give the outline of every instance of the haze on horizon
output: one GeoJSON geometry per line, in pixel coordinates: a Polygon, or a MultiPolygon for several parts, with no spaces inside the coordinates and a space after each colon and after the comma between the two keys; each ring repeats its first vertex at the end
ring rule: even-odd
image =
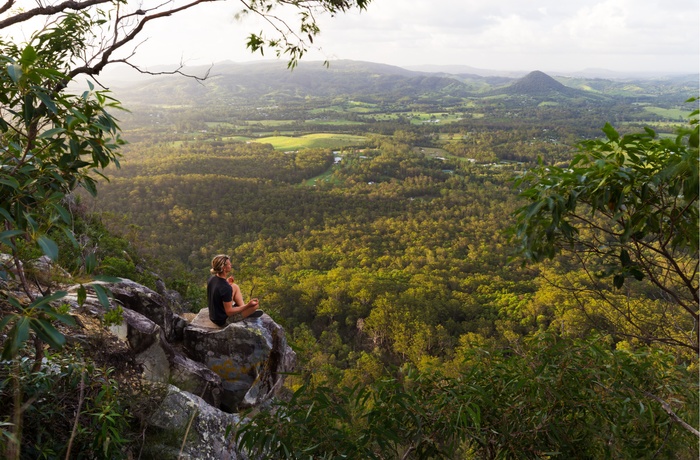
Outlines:
{"type": "MultiPolygon", "coordinates": [[[[522,71],[571,72],[589,69],[604,69],[616,72],[675,73],[698,73],[700,69],[700,3],[696,0],[676,0],[663,4],[657,0],[582,0],[578,2],[562,2],[558,0],[503,0],[496,2],[481,0],[444,0],[438,3],[425,0],[373,0],[365,12],[354,11],[331,18],[326,15],[318,17],[322,32],[315,44],[323,49],[313,49],[303,58],[308,61],[346,59],[376,62],[405,67],[428,65],[460,65],[485,69],[522,71]]],[[[252,55],[245,47],[246,36],[264,29],[263,25],[252,16],[238,22],[234,17],[242,5],[235,1],[204,4],[185,15],[171,18],[144,30],[148,40],[140,46],[134,62],[144,66],[171,65],[181,62],[187,65],[207,65],[222,61],[246,62],[263,59],[275,59],[274,53],[252,55]]]]}

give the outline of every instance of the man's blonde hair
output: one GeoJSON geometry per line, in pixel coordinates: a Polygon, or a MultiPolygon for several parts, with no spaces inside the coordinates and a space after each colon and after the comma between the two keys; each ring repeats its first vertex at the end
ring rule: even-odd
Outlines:
{"type": "Polygon", "coordinates": [[[226,255],[221,254],[217,255],[212,259],[210,272],[213,276],[221,273],[225,270],[224,269],[226,262],[230,260],[230,257],[226,255]]]}

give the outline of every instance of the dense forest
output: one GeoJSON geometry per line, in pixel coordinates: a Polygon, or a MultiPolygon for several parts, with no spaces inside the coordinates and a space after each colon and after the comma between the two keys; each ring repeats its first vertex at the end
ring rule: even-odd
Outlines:
{"type": "MultiPolygon", "coordinates": [[[[574,251],[532,261],[518,253],[517,212],[528,204],[527,184],[517,179],[538,168],[565,168],[584,148],[579,142],[601,139],[607,121],[624,134],[652,129],[663,139],[672,139],[694,107],[683,102],[697,93],[697,80],[616,82],[552,77],[536,72],[521,79],[420,75],[392,70],[364,85],[366,77],[382,69],[345,64],[328,80],[302,69],[276,86],[257,72],[240,81],[232,74],[213,78],[210,85],[184,80],[114,90],[120,99],[133,102],[130,113],[119,114],[125,140],[119,168],[111,166],[97,185],[97,197],[80,194],[76,206],[85,216],[83,251],[94,253],[99,272],[153,284],[156,271],[194,313],[206,306],[204,289],[212,256],[223,253],[232,256],[234,274],[246,298],[257,297],[263,310],[284,327],[299,357],[298,373],[287,377],[288,396],[276,411],[257,414],[257,424],[243,430],[238,442],[265,457],[296,458],[698,458],[697,440],[676,418],[698,427],[696,319],[647,277],[638,276],[620,251],[628,272],[622,284],[605,265],[583,265],[574,251]]],[[[62,264],[71,269],[75,254],[62,252],[62,264]]],[[[697,268],[697,253],[682,260],[697,268]]],[[[598,214],[589,222],[605,227],[598,214]]]]}

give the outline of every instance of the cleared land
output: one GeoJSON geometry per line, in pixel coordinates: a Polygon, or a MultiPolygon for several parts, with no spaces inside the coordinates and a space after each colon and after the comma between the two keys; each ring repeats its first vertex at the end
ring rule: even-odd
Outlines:
{"type": "Polygon", "coordinates": [[[297,137],[281,136],[275,136],[260,138],[253,142],[270,143],[276,150],[298,150],[308,148],[317,148],[336,149],[353,146],[363,146],[368,139],[364,136],[330,133],[317,133],[297,137]]]}

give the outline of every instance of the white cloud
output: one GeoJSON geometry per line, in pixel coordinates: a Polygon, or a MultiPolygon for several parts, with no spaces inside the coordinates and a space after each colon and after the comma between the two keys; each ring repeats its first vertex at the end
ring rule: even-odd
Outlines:
{"type": "MultiPolygon", "coordinates": [[[[400,65],[423,64],[461,64],[485,68],[528,70],[575,70],[590,67],[607,67],[613,70],[652,70],[661,68],[697,72],[700,66],[700,46],[698,38],[700,5],[696,0],[676,0],[662,4],[661,0],[499,0],[374,0],[365,11],[320,18],[322,32],[316,42],[323,50],[309,52],[308,59],[354,59],[400,65]]],[[[178,18],[172,18],[147,31],[153,38],[142,47],[142,61],[161,64],[179,61],[181,57],[199,64],[224,60],[247,61],[257,58],[248,53],[244,45],[246,34],[260,31],[263,25],[252,18],[237,23],[233,18],[240,5],[235,2],[215,2],[178,18]]]]}

